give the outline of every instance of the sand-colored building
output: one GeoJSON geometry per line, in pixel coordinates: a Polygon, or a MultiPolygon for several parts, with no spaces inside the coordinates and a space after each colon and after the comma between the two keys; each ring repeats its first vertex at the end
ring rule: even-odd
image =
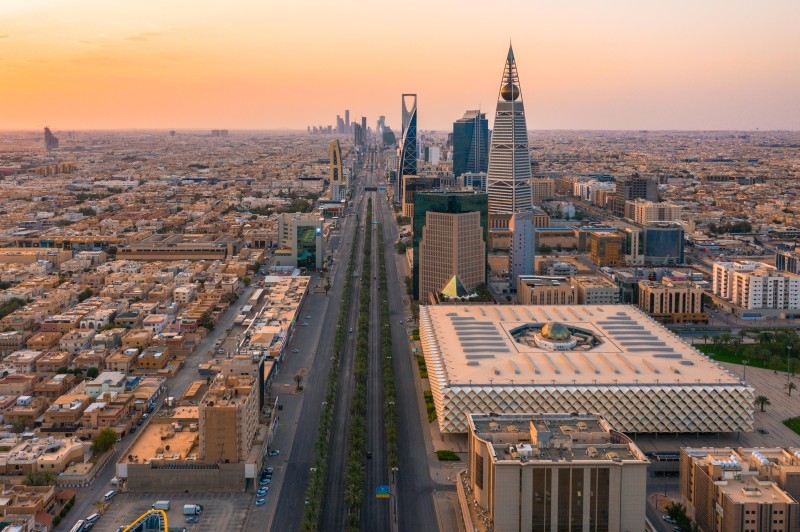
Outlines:
{"type": "Polygon", "coordinates": [[[686,502],[689,515],[693,517],[702,530],[710,532],[787,532],[800,530],[800,509],[796,500],[778,486],[772,477],[775,462],[763,454],[760,449],[752,449],[735,451],[730,448],[682,448],[680,459],[681,496],[686,502]]]}
{"type": "Polygon", "coordinates": [[[466,530],[486,528],[498,532],[522,532],[568,530],[643,530],[645,521],[645,501],[648,460],[633,442],[625,435],[612,429],[602,418],[594,414],[472,414],[468,415],[469,437],[468,470],[457,485],[463,514],[481,525],[477,528],[470,522],[466,523],[466,530]]]}
{"type": "Polygon", "coordinates": [[[427,366],[439,427],[442,432],[467,433],[467,414],[474,412],[586,412],[590,405],[616,430],[627,432],[668,433],[753,431],[755,391],[737,377],[681,340],[635,307],[616,305],[596,306],[447,305],[420,307],[420,341],[427,366]]]}

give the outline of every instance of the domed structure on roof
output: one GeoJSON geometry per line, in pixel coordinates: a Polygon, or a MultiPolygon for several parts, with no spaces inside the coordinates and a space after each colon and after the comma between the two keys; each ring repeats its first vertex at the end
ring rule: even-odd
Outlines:
{"type": "Polygon", "coordinates": [[[571,334],[567,326],[559,322],[548,322],[541,328],[541,334],[543,338],[554,341],[561,341],[570,340],[571,334]]]}
{"type": "Polygon", "coordinates": [[[509,82],[502,87],[500,93],[501,97],[506,101],[515,101],[519,97],[520,93],[518,86],[514,84],[509,81],[509,82]]]}

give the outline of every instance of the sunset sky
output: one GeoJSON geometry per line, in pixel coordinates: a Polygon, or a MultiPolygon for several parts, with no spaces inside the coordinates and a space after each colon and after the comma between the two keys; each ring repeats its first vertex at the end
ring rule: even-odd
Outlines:
{"type": "Polygon", "coordinates": [[[371,127],[380,113],[395,130],[399,130],[401,93],[418,93],[419,129],[450,129],[466,109],[482,108],[492,118],[508,42],[513,42],[530,129],[800,129],[800,0],[687,0],[648,2],[629,0],[493,0],[320,1],[316,0],[132,0],[0,0],[0,129],[34,129],[177,128],[277,129],[334,124],[335,117],[349,107],[352,121],[365,114],[371,127]]]}

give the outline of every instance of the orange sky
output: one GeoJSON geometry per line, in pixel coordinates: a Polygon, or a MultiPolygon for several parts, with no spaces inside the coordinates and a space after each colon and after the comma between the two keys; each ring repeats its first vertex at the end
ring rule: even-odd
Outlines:
{"type": "Polygon", "coordinates": [[[126,2],[102,0],[0,0],[0,129],[170,128],[274,129],[330,124],[349,107],[352,120],[365,114],[371,127],[380,113],[386,115],[388,124],[399,130],[400,94],[418,92],[420,129],[446,129],[468,109],[480,107],[492,116],[507,46],[513,40],[530,129],[800,129],[800,31],[800,3],[796,0],[750,1],[682,0],[665,3],[610,0],[595,2],[440,0],[304,2],[266,1],[141,0],[126,2]]]}

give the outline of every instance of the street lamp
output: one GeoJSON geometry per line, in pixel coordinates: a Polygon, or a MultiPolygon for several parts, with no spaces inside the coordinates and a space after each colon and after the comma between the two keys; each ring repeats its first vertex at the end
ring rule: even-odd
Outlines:
{"type": "Polygon", "coordinates": [[[746,384],[746,369],[749,362],[749,360],[747,359],[743,359],[742,362],[744,366],[744,373],[743,380],[746,384]]]}
{"type": "Polygon", "coordinates": [[[786,347],[787,351],[787,383],[789,380],[790,360],[791,347],[793,347],[791,345],[787,345],[786,347]]]}

